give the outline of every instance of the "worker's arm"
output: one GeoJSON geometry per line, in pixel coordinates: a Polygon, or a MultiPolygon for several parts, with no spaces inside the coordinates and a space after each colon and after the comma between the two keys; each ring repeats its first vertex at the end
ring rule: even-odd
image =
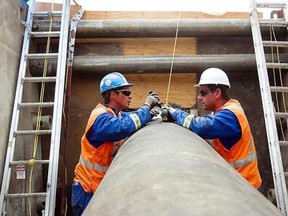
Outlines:
{"type": "MultiPolygon", "coordinates": [[[[191,122],[189,126],[190,131],[191,130],[200,136],[205,139],[215,139],[219,138],[223,143],[228,150],[240,139],[242,134],[240,125],[237,118],[232,111],[225,109],[218,112],[214,115],[196,116],[192,115],[191,122]]],[[[179,126],[180,124],[182,127],[186,118],[189,114],[179,109],[177,109],[173,114],[173,118],[179,126]]]]}
{"type": "Polygon", "coordinates": [[[99,115],[91,127],[87,134],[87,138],[91,144],[98,148],[103,142],[110,141],[112,142],[121,140],[129,136],[133,133],[138,129],[142,127],[146,124],[151,120],[151,116],[149,107],[144,106],[133,112],[122,112],[123,117],[116,117],[111,114],[107,112],[103,113],[104,114],[99,115]]]}

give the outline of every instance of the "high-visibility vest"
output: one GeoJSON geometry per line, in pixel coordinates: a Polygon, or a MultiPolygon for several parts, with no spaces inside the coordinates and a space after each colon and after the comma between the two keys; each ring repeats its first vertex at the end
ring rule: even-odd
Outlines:
{"type": "Polygon", "coordinates": [[[227,109],[233,112],[237,118],[241,128],[242,135],[240,139],[230,150],[226,149],[222,142],[218,139],[213,139],[213,146],[216,151],[232,166],[249,182],[256,188],[260,187],[262,182],[258,168],[258,164],[257,159],[255,147],[253,138],[248,121],[242,108],[240,104],[237,100],[231,99],[216,111],[227,109]]]}
{"type": "MultiPolygon", "coordinates": [[[[89,130],[99,115],[105,112],[108,112],[115,116],[117,116],[112,109],[103,105],[99,103],[96,107],[92,112],[90,116],[86,127],[85,132],[81,140],[81,153],[78,164],[76,166],[75,171],[75,175],[74,181],[80,183],[85,192],[95,192],[106,172],[111,163],[114,156],[123,143],[123,139],[117,142],[105,142],[97,148],[90,143],[86,137],[86,135],[89,130]]],[[[122,115],[119,113],[119,117],[122,115]]]]}

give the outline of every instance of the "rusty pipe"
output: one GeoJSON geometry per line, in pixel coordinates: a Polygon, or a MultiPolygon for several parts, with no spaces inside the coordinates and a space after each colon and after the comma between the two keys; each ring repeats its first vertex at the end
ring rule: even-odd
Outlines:
{"type": "MultiPolygon", "coordinates": [[[[168,73],[170,70],[172,60],[172,56],[104,56],[99,58],[99,56],[80,56],[74,59],[74,65],[73,69],[77,74],[78,72],[83,73],[84,71],[87,73],[100,73],[118,70],[124,73],[168,73]]],[[[180,56],[175,56],[173,66],[173,72],[190,72],[201,71],[208,67],[220,67],[225,70],[232,69],[249,68],[255,70],[256,68],[256,62],[254,54],[234,54],[228,55],[202,55],[180,56]]]]}
{"type": "Polygon", "coordinates": [[[94,215],[121,215],[130,216],[138,215],[143,216],[150,215],[165,216],[186,215],[192,216],[197,215],[214,216],[271,216],[282,215],[280,211],[242,177],[202,139],[190,131],[173,123],[165,123],[155,120],[131,136],[120,149],[101,183],[84,212],[83,216],[94,215]]]}
{"type": "MultiPolygon", "coordinates": [[[[172,56],[92,56],[74,56],[73,71],[74,74],[104,74],[113,71],[120,71],[123,73],[169,73],[172,60],[172,56]]],[[[173,69],[173,73],[184,72],[200,72],[209,67],[219,67],[227,71],[247,71],[247,73],[256,70],[256,60],[254,54],[221,54],[219,55],[202,55],[180,56],[175,56],[174,60],[173,69]]],[[[33,76],[42,76],[43,65],[44,61],[38,60],[29,61],[30,71],[33,76]]],[[[53,71],[56,71],[57,66],[56,61],[49,60],[48,73],[50,75],[54,75],[53,71]]],[[[283,62],[287,62],[287,54],[281,54],[279,59],[283,62]]],[[[271,62],[273,56],[269,55],[266,55],[267,62],[271,62]]]]}
{"type": "MultiPolygon", "coordinates": [[[[77,38],[123,38],[146,37],[175,37],[175,33],[178,20],[176,19],[111,19],[107,20],[80,20],[77,31],[77,38]]],[[[182,37],[217,36],[223,37],[228,36],[245,36],[252,37],[250,20],[248,19],[181,19],[179,23],[178,33],[178,37],[182,37]]],[[[32,25],[41,31],[47,31],[49,28],[49,22],[39,20],[32,25]]],[[[287,36],[287,33],[285,28],[276,27],[275,30],[277,35],[287,36]]],[[[59,30],[60,22],[56,21],[53,24],[53,30],[59,30]]],[[[262,34],[269,36],[269,27],[263,27],[262,34]]]]}

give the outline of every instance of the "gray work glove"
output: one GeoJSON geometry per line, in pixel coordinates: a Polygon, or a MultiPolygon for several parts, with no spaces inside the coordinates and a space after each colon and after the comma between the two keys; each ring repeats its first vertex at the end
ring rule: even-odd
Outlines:
{"type": "Polygon", "coordinates": [[[152,118],[159,115],[161,111],[161,108],[159,106],[155,106],[150,110],[151,118],[152,118]]]}
{"type": "Polygon", "coordinates": [[[172,116],[172,114],[177,110],[168,104],[166,104],[162,106],[161,109],[162,110],[167,109],[170,115],[172,116]]]}
{"type": "Polygon", "coordinates": [[[154,106],[158,105],[160,100],[158,94],[155,92],[151,92],[153,93],[150,93],[148,97],[146,99],[144,104],[148,106],[149,108],[150,106],[150,111],[154,106]]]}
{"type": "Polygon", "coordinates": [[[173,114],[176,110],[176,109],[167,104],[166,104],[162,106],[161,109],[161,116],[163,121],[172,121],[173,119],[172,114],[173,116],[173,114]]]}

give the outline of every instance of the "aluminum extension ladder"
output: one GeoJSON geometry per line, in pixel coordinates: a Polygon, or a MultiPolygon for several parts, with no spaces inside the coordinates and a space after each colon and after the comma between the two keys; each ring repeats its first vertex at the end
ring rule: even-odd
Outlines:
{"type": "Polygon", "coordinates": [[[288,49],[288,41],[286,41],[286,35],[279,36],[279,31],[280,29],[287,34],[288,21],[287,16],[287,0],[282,3],[270,3],[256,2],[255,0],[251,0],[250,5],[250,19],[254,45],[261,94],[269,149],[275,190],[276,200],[278,208],[287,216],[288,203],[287,190],[287,180],[288,172],[284,172],[283,164],[284,160],[284,150],[287,152],[288,143],[287,138],[287,130],[285,135],[285,130],[284,125],[288,126],[288,112],[285,102],[285,98],[288,91],[288,86],[283,83],[285,73],[287,73],[288,65],[287,60],[280,59],[279,56],[281,49],[288,49]],[[262,9],[274,11],[275,13],[272,18],[258,18],[258,12],[262,9]],[[268,61],[264,56],[269,53],[273,59],[268,61]],[[268,36],[263,34],[266,28],[270,35],[268,36]],[[282,17],[277,15],[283,13],[282,17]]]}
{"type": "Polygon", "coordinates": [[[56,197],[58,166],[60,143],[63,100],[65,81],[67,51],[69,28],[70,0],[63,0],[62,11],[35,11],[35,0],[30,0],[29,8],[25,25],[25,30],[21,57],[19,67],[19,71],[9,137],[0,197],[0,207],[1,215],[36,215],[35,207],[36,199],[40,198],[45,201],[41,213],[37,212],[37,215],[54,215],[56,204],[56,197]],[[32,89],[31,85],[37,86],[37,90],[41,85],[41,93],[45,92],[45,84],[52,84],[54,91],[51,97],[55,97],[50,101],[45,101],[42,93],[36,101],[27,101],[27,92],[31,94],[32,89]],[[56,22],[61,23],[61,27],[57,29],[50,27],[48,31],[41,31],[33,26],[33,22],[38,21],[47,20],[51,23],[56,22]],[[40,75],[32,77],[29,72],[29,61],[43,60],[44,62],[43,70],[40,75]],[[43,135],[50,145],[47,147],[49,152],[46,159],[42,158],[42,153],[35,148],[43,135]],[[39,52],[35,50],[30,42],[35,39],[40,40],[47,40],[46,51],[39,52]],[[57,70],[53,75],[47,76],[48,61],[56,61],[57,66],[57,70]],[[24,110],[31,110],[32,113],[37,113],[35,126],[30,126],[34,123],[26,123],[33,120],[27,118],[24,110]],[[50,114],[48,120],[44,121],[41,112],[49,109],[50,114]],[[57,50],[50,48],[50,39],[56,40],[57,50]],[[48,181],[43,180],[44,170],[48,181]],[[30,173],[30,178],[25,177],[28,170],[30,173]],[[21,185],[21,191],[13,191],[21,185]],[[41,185],[38,191],[33,190],[41,185]],[[47,127],[42,127],[43,121],[47,127]],[[37,182],[36,178],[44,182],[37,182]],[[51,125],[49,127],[49,121],[51,121],[51,125]],[[30,153],[33,148],[33,154],[30,153]],[[33,176],[34,173],[37,177],[33,176]]]}

